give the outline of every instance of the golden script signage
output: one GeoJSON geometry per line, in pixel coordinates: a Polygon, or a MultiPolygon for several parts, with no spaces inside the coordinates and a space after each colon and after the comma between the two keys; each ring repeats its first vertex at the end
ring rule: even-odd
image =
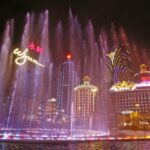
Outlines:
{"type": "Polygon", "coordinates": [[[18,65],[22,65],[26,63],[26,61],[29,61],[39,66],[44,67],[45,67],[45,66],[38,62],[38,61],[31,57],[27,54],[29,50],[28,49],[27,47],[24,51],[22,51],[17,48],[13,50],[13,54],[17,56],[15,60],[15,63],[18,65]]]}

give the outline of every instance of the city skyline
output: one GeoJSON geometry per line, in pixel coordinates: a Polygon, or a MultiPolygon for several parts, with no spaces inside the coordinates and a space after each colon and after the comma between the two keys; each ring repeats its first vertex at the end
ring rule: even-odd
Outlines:
{"type": "Polygon", "coordinates": [[[150,94],[150,81],[149,79],[150,73],[147,67],[147,65],[143,64],[140,67],[139,78],[136,84],[136,82],[123,81],[113,85],[112,86],[110,90],[111,100],[114,102],[110,104],[114,105],[113,106],[113,108],[111,112],[113,115],[111,125],[116,127],[119,128],[133,130],[143,130],[141,129],[149,130],[150,128],[150,124],[149,120],[150,116],[149,117],[150,111],[150,106],[149,102],[150,94]]]}
{"type": "Polygon", "coordinates": [[[147,88],[149,77],[149,61],[148,48],[139,44],[135,38],[131,36],[125,28],[112,22],[109,28],[100,28],[100,33],[95,33],[96,29],[93,22],[89,19],[85,25],[70,9],[66,21],[59,19],[54,22],[51,18],[50,11],[46,10],[38,13],[26,13],[21,31],[17,30],[18,22],[12,19],[7,21],[0,44],[0,64],[1,68],[0,81],[0,105],[2,112],[0,116],[0,125],[3,138],[6,130],[16,134],[18,130],[25,133],[32,133],[36,136],[64,138],[85,136],[86,137],[112,136],[124,136],[123,132],[125,131],[125,136],[131,135],[132,138],[134,130],[142,130],[142,134],[146,139],[146,130],[149,130],[149,116],[145,113],[149,113],[149,91],[147,88]],[[133,83],[134,79],[142,77],[140,83],[133,83]],[[129,130],[125,127],[139,124],[138,129],[134,126],[129,130]],[[21,35],[17,42],[15,37],[19,37],[17,31],[21,35]],[[105,80],[107,75],[111,80],[105,80]],[[84,82],[81,81],[84,76],[84,82]]]}

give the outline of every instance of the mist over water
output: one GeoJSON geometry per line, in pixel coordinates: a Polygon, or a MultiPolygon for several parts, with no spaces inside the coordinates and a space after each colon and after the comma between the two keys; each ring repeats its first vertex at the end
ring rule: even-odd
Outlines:
{"type": "Polygon", "coordinates": [[[129,78],[126,79],[131,81],[130,74],[131,76],[138,71],[138,66],[142,63],[147,63],[148,59],[144,59],[147,57],[145,48],[140,54],[135,41],[131,39],[129,39],[125,31],[121,26],[116,28],[114,24],[112,24],[109,30],[101,29],[100,35],[96,37],[93,25],[91,20],[89,20],[84,28],[78,19],[78,17],[73,15],[71,11],[69,11],[68,20],[68,24],[64,24],[60,19],[56,24],[51,23],[51,19],[49,17],[49,13],[47,10],[37,15],[30,13],[26,13],[25,21],[20,41],[18,43],[20,51],[24,51],[32,41],[44,49],[41,53],[37,54],[32,51],[28,51],[27,55],[29,55],[45,66],[44,68],[32,63],[27,60],[25,64],[18,66],[20,65],[15,64],[15,60],[16,56],[13,55],[14,45],[17,45],[13,42],[15,37],[14,22],[13,20],[7,21],[0,49],[0,65],[1,69],[0,78],[0,107],[1,111],[0,118],[0,128],[14,128],[18,129],[25,128],[51,128],[45,124],[45,110],[48,100],[52,98],[57,98],[58,84],[61,71],[61,66],[66,59],[66,55],[69,51],[72,55],[72,61],[79,78],[81,84],[84,76],[87,75],[91,78],[91,83],[99,88],[99,89],[96,101],[95,116],[96,116],[95,123],[95,129],[106,131],[108,130],[108,119],[110,106],[109,101],[109,96],[108,91],[112,83],[119,81],[119,74],[125,72],[129,74],[129,78]],[[129,65],[132,71],[125,70],[119,66],[118,71],[115,67],[113,78],[110,74],[105,75],[106,69],[106,64],[107,54],[121,47],[124,50],[128,50],[129,53],[126,57],[132,58],[129,65]],[[34,117],[38,118],[38,109],[41,108],[41,114],[38,124],[35,124],[34,117]]]}

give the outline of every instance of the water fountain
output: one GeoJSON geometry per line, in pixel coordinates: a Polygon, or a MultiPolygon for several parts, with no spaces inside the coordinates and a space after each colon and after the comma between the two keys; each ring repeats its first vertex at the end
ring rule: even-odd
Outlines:
{"type": "MultiPolygon", "coordinates": [[[[21,41],[18,41],[17,45],[19,45],[18,52],[14,56],[14,45],[13,40],[15,36],[14,23],[14,19],[7,22],[0,50],[0,64],[1,68],[0,79],[0,110],[1,108],[0,121],[1,133],[3,133],[2,139],[6,139],[12,136],[16,138],[21,137],[27,139],[33,138],[34,139],[68,139],[73,138],[86,139],[90,138],[86,130],[82,129],[77,137],[69,134],[74,130],[73,125],[71,121],[71,131],[70,133],[70,128],[63,128],[58,125],[52,128],[51,126],[47,127],[45,121],[46,119],[44,114],[48,99],[53,97],[57,98],[57,86],[59,81],[60,69],[62,64],[65,60],[65,56],[67,52],[72,53],[74,66],[81,82],[84,75],[89,75],[93,84],[97,86],[100,89],[97,97],[97,101],[95,119],[97,126],[94,130],[90,131],[90,136],[97,137],[107,135],[108,125],[108,110],[109,103],[107,99],[109,99],[107,91],[110,84],[110,82],[117,82],[119,76],[115,76],[115,80],[108,71],[106,82],[104,78],[106,70],[107,55],[112,50],[119,48],[121,43],[126,50],[126,44],[130,43],[133,50],[130,56],[134,55],[134,59],[139,57],[135,48],[136,46],[134,42],[128,40],[127,36],[123,28],[115,29],[114,23],[109,33],[102,29],[98,39],[96,38],[94,28],[91,21],[89,20],[86,26],[82,28],[77,16],[76,18],[72,14],[70,10],[69,15],[68,24],[64,28],[60,19],[57,26],[53,28],[53,32],[49,23],[49,12],[47,11],[40,13],[38,17],[33,13],[27,13],[23,30],[21,37],[21,41]],[[18,57],[23,57],[23,52],[26,57],[21,65],[16,64],[15,61],[18,57]],[[29,47],[31,42],[33,47],[29,47]],[[25,54],[26,47],[28,49],[25,54]]],[[[125,70],[118,71],[117,74],[128,71],[128,65],[125,70]]],[[[59,118],[57,111],[56,113],[56,118],[59,118]]]]}

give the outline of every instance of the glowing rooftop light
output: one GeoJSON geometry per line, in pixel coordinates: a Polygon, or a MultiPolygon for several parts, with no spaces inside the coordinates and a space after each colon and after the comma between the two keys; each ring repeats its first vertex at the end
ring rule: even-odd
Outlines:
{"type": "Polygon", "coordinates": [[[138,87],[150,87],[150,81],[145,81],[143,82],[139,83],[135,86],[138,87]]]}
{"type": "Polygon", "coordinates": [[[86,75],[85,77],[84,75],[83,81],[90,81],[90,77],[86,75]]]}
{"type": "Polygon", "coordinates": [[[47,101],[51,102],[56,102],[56,98],[52,98],[47,101]]]}
{"type": "Polygon", "coordinates": [[[72,58],[72,56],[69,52],[66,56],[67,61],[68,60],[71,60],[72,58]]]}
{"type": "Polygon", "coordinates": [[[123,81],[121,82],[119,82],[113,85],[110,90],[113,91],[117,91],[115,92],[119,91],[123,91],[134,90],[136,89],[136,83],[123,81]]]}

